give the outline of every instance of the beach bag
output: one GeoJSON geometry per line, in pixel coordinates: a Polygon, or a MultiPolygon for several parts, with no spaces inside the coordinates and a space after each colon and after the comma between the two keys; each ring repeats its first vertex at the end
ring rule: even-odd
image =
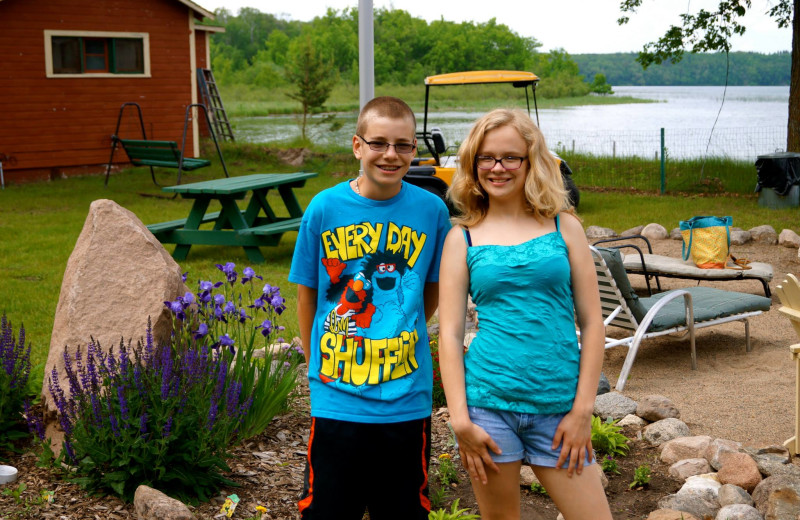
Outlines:
{"type": "Polygon", "coordinates": [[[697,216],[685,221],[680,221],[680,229],[683,240],[682,257],[685,262],[690,256],[693,262],[700,268],[709,269],[724,269],[729,262],[730,230],[732,223],[732,217],[697,216]]]}

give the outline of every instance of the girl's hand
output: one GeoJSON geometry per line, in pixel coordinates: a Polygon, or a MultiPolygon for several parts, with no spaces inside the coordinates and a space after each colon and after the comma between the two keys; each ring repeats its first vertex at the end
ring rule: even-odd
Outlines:
{"type": "Polygon", "coordinates": [[[579,475],[581,474],[586,460],[593,460],[593,451],[591,441],[591,414],[581,414],[573,410],[566,414],[559,424],[556,431],[551,449],[557,449],[560,444],[562,448],[555,468],[561,468],[568,461],[567,474],[570,478],[574,471],[579,475]]]}
{"type": "Polygon", "coordinates": [[[482,484],[487,484],[486,467],[498,473],[499,469],[489,454],[489,450],[500,455],[502,451],[485,430],[470,421],[469,423],[462,428],[454,429],[458,442],[460,455],[464,466],[467,470],[473,480],[479,479],[482,484]]]}

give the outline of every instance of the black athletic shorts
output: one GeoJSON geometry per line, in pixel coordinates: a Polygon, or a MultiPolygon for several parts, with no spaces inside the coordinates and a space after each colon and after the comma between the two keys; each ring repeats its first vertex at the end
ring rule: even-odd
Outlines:
{"type": "Polygon", "coordinates": [[[362,520],[365,510],[369,510],[370,520],[427,520],[430,509],[428,494],[428,471],[429,467],[431,423],[429,418],[397,423],[374,424],[350,422],[312,417],[303,495],[298,505],[303,520],[362,520]]]}

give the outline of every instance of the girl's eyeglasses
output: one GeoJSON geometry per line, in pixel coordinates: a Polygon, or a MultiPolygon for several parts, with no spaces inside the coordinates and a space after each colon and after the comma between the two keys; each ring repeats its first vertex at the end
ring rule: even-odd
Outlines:
{"type": "Polygon", "coordinates": [[[526,157],[510,156],[503,157],[498,159],[490,156],[477,156],[475,159],[477,167],[484,170],[491,170],[499,162],[503,168],[507,170],[515,170],[521,167],[522,164],[526,157]]]}

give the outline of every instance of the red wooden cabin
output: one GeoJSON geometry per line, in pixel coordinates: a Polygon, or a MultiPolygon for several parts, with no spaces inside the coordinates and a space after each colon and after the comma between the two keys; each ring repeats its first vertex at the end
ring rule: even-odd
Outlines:
{"type": "MultiPolygon", "coordinates": [[[[210,68],[209,35],[223,28],[201,24],[203,17],[213,19],[213,13],[188,0],[0,0],[0,157],[6,182],[53,179],[75,174],[102,173],[109,158],[111,139],[122,102],[137,102],[142,108],[148,139],[181,141],[186,105],[201,102],[197,87],[196,68],[210,68]]],[[[122,138],[140,139],[142,134],[134,110],[129,107],[119,133],[122,138]]],[[[198,119],[193,120],[187,139],[187,156],[198,156],[198,119]]],[[[122,164],[128,159],[120,149],[113,157],[122,164]]]]}

